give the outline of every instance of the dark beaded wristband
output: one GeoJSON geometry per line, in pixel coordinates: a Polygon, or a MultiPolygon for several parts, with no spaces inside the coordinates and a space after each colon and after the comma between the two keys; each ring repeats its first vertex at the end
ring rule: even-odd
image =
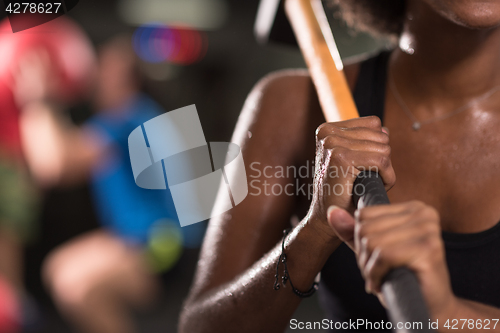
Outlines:
{"type": "Polygon", "coordinates": [[[286,262],[287,257],[285,253],[284,246],[286,237],[292,229],[287,229],[283,231],[284,234],[282,242],[282,251],[277,263],[275,279],[274,287],[273,285],[274,290],[280,290],[279,277],[279,269],[280,263],[284,263],[284,274],[282,277],[282,281],[283,287],[288,280],[293,292],[298,296],[302,298],[306,298],[312,296],[318,289],[318,283],[315,281],[310,289],[306,292],[302,292],[297,289],[293,286],[292,281],[289,275],[287,267],[287,260],[286,262]]]}

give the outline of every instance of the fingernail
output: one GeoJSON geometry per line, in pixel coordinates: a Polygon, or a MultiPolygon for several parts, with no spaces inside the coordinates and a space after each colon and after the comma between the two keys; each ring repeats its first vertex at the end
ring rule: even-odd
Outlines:
{"type": "Polygon", "coordinates": [[[339,209],[339,207],[334,205],[331,205],[327,210],[327,216],[329,217],[331,213],[332,212],[337,209],[339,209]]]}
{"type": "Polygon", "coordinates": [[[331,206],[329,206],[329,208],[327,210],[327,221],[330,222],[331,218],[331,214],[336,210],[340,208],[334,205],[331,206]]]}
{"type": "Polygon", "coordinates": [[[366,282],[365,285],[365,290],[367,294],[371,294],[372,293],[371,288],[369,282],[366,282]]]}
{"type": "Polygon", "coordinates": [[[382,131],[388,135],[389,135],[389,129],[386,127],[382,127],[382,131]]]}

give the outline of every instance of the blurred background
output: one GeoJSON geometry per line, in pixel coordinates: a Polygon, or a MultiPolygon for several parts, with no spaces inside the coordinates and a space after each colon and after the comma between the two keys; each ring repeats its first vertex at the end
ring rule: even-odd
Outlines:
{"type": "MultiPolygon", "coordinates": [[[[136,70],[140,72],[141,80],[140,90],[157,103],[162,112],[196,104],[207,141],[229,141],[240,111],[247,95],[258,80],[272,71],[287,68],[305,68],[299,49],[285,45],[259,45],[254,38],[253,29],[259,1],[220,0],[82,0],[66,15],[78,24],[87,35],[93,46],[98,48],[118,36],[126,39],[139,59],[136,70]],[[147,48],[151,39],[163,45],[154,52],[147,48]],[[176,53],[168,52],[173,48],[182,49],[176,53]]],[[[98,228],[102,223],[91,180],[60,186],[46,186],[39,188],[35,236],[24,243],[20,261],[23,289],[22,313],[28,320],[23,325],[23,332],[77,332],[70,315],[61,314],[46,285],[58,280],[43,281],[42,276],[48,255],[76,237],[98,228]]],[[[145,309],[134,309],[132,317],[138,332],[176,332],[178,315],[191,283],[205,224],[201,223],[184,237],[182,249],[168,252],[172,257],[168,264],[158,264],[159,297],[145,309]]],[[[342,57],[346,58],[375,50],[385,44],[364,35],[350,31],[343,22],[336,20],[333,9],[329,16],[342,57]]],[[[69,104],[61,112],[68,116],[75,128],[86,125],[94,116],[96,103],[89,102],[90,98],[84,98],[69,104]]],[[[304,321],[322,320],[323,316],[315,298],[304,300],[294,317],[304,321]]],[[[102,51],[98,56],[102,67],[107,65],[102,51]]]]}

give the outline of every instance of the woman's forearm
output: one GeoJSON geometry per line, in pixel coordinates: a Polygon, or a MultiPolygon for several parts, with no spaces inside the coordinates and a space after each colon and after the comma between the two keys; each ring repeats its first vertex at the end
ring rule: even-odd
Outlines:
{"type": "Polygon", "coordinates": [[[483,332],[487,330],[491,332],[500,332],[500,309],[476,302],[457,298],[455,298],[447,313],[439,316],[438,323],[438,331],[441,332],[465,331],[473,333],[474,332],[483,332]]]}
{"type": "MultiPolygon", "coordinates": [[[[183,333],[214,332],[277,332],[284,331],[287,324],[302,299],[293,293],[289,283],[277,291],[273,289],[276,271],[276,265],[281,252],[281,242],[242,274],[236,277],[231,281],[199,295],[192,297],[187,301],[181,317],[179,331],[183,333]]],[[[316,275],[321,269],[329,256],[341,243],[338,239],[330,239],[324,235],[305,219],[287,237],[285,248],[288,271],[295,288],[301,291],[307,291],[313,283],[316,275]]],[[[283,274],[283,264],[280,264],[279,283],[283,274]]]]}

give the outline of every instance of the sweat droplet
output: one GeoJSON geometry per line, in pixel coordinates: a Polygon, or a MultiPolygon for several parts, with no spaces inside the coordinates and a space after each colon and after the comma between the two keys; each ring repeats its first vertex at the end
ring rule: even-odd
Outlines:
{"type": "Polygon", "coordinates": [[[249,139],[250,138],[252,137],[252,132],[248,131],[247,134],[249,139]]]}

